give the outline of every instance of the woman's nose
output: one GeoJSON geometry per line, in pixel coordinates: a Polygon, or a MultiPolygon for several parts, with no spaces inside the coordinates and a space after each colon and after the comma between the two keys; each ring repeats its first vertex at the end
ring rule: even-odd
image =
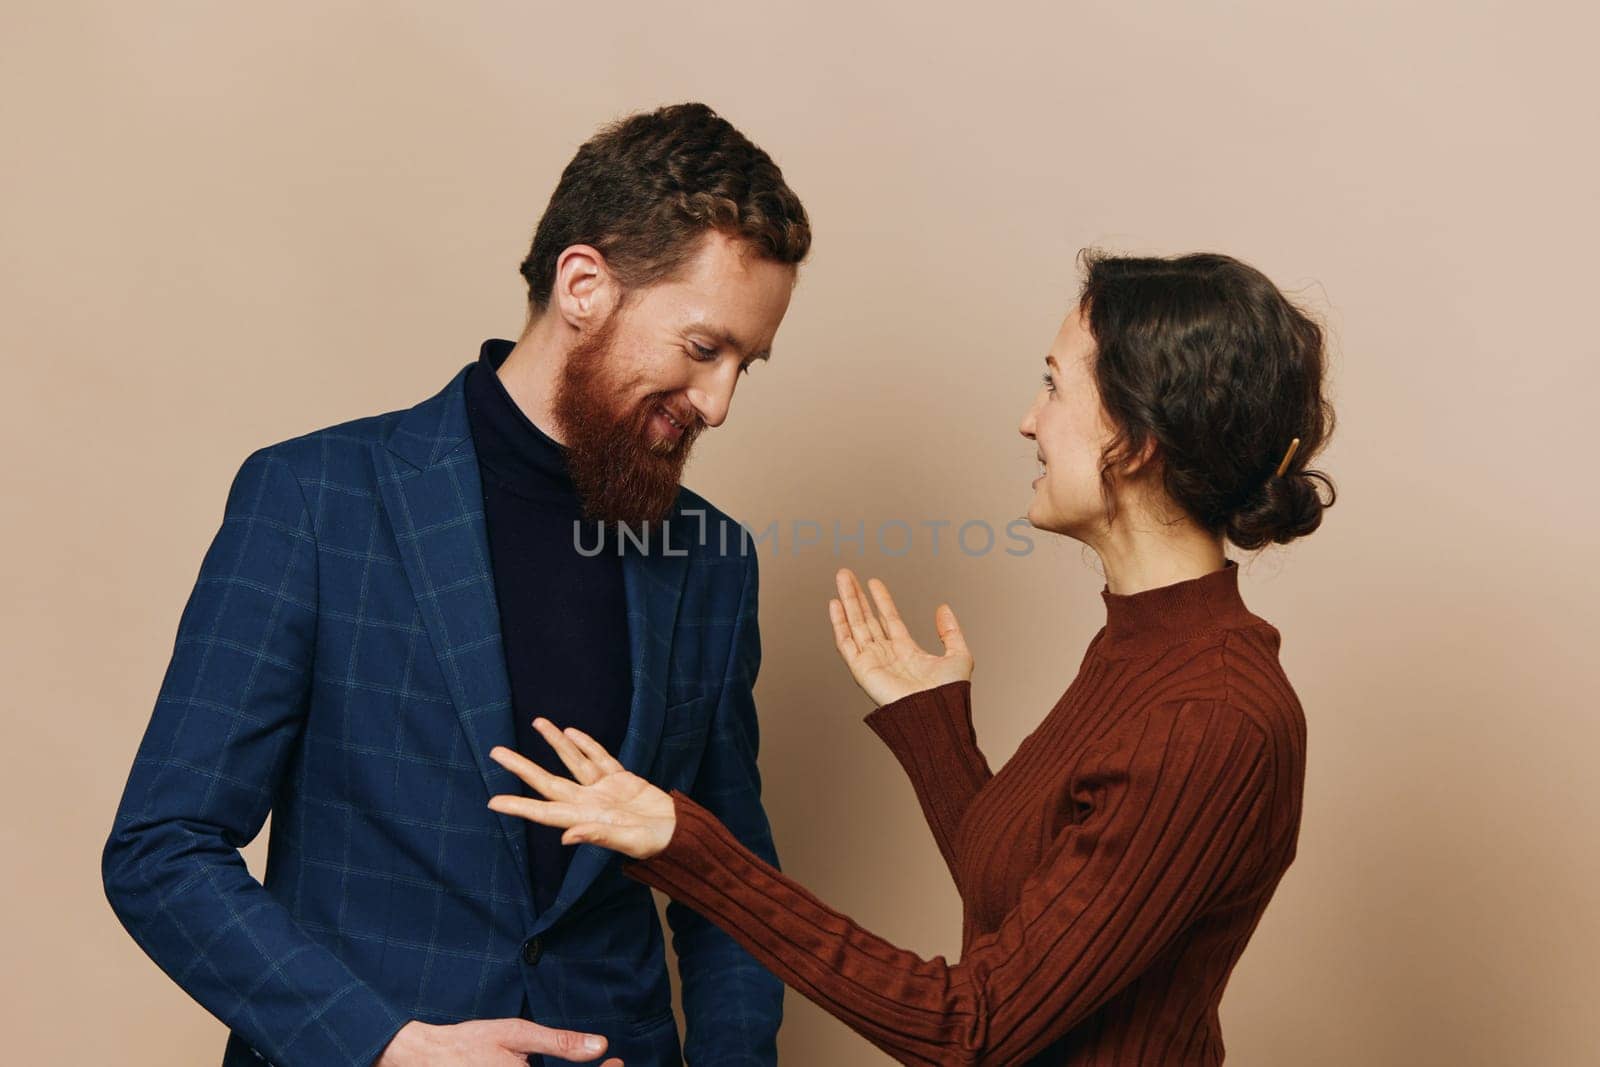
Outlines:
{"type": "Polygon", "coordinates": [[[1019,433],[1024,437],[1031,440],[1036,437],[1036,417],[1044,398],[1042,389],[1037,392],[1026,410],[1018,428],[1019,433]]]}

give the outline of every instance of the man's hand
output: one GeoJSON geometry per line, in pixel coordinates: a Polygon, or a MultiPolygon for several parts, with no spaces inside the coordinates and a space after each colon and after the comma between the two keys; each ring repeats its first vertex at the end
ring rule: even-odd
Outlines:
{"type": "MultiPolygon", "coordinates": [[[[606,1040],[600,1036],[548,1028],[523,1019],[498,1019],[437,1026],[411,1020],[396,1035],[373,1067],[527,1067],[527,1056],[533,1052],[573,1062],[589,1062],[605,1052],[606,1040]]],[[[599,1067],[623,1067],[623,1061],[613,1056],[599,1067]]]]}

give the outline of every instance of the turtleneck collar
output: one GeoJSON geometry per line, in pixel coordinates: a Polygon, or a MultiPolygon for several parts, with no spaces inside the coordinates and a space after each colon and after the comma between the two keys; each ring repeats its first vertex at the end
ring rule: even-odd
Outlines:
{"type": "Polygon", "coordinates": [[[1230,558],[1222,568],[1199,577],[1130,594],[1112,594],[1106,586],[1100,591],[1108,614],[1100,650],[1113,657],[1156,651],[1207,633],[1249,625],[1258,620],[1243,603],[1238,588],[1238,565],[1230,558]]]}
{"type": "Polygon", "coordinates": [[[479,359],[467,375],[465,386],[469,417],[480,464],[509,491],[520,496],[536,498],[574,495],[563,447],[531,421],[508,393],[496,372],[516,345],[511,341],[492,337],[481,345],[479,359]]]}

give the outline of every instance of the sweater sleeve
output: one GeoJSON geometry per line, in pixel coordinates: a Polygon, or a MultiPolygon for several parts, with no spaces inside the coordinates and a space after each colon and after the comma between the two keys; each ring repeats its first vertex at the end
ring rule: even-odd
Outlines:
{"type": "Polygon", "coordinates": [[[997,930],[974,939],[960,963],[924,959],[869,932],[745,850],[713,817],[676,791],[677,826],[667,848],[646,862],[626,864],[625,872],[708,915],[785,981],[902,1063],[925,1065],[1022,1063],[1065,1034],[1138,976],[1206,909],[1255,884],[1252,870],[1270,821],[1272,770],[1265,735],[1242,714],[1216,702],[1196,701],[1156,709],[1105,741],[1072,782],[1069,817],[997,930]]]}
{"type": "Polygon", "coordinates": [[[940,851],[955,875],[954,840],[962,815],[992,773],[977,744],[971,718],[971,681],[961,681],[914,693],[876,709],[863,719],[897,758],[907,774],[940,851]]]}

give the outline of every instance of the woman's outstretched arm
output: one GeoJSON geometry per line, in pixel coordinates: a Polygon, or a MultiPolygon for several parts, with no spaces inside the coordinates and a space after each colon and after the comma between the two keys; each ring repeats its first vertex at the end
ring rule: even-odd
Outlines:
{"type": "Polygon", "coordinates": [[[992,773],[978,747],[971,719],[970,680],[975,663],[952,609],[941,604],[935,613],[936,629],[943,648],[938,654],[924,650],[912,637],[883,581],[869,579],[871,603],[851,570],[836,572],[837,597],[828,603],[836,650],[863,691],[879,706],[864,720],[892,751],[908,775],[942,856],[956,878],[955,836],[963,814],[992,773]]]}
{"type": "Polygon", "coordinates": [[[971,684],[961,680],[917,692],[875,709],[863,720],[880,737],[904,768],[940,851],[956,878],[955,838],[963,814],[992,773],[977,744],[971,718],[971,684]]]}
{"type": "Polygon", "coordinates": [[[717,820],[681,793],[666,794],[628,773],[586,735],[539,724],[578,780],[559,779],[502,748],[494,755],[552,801],[500,796],[490,803],[498,810],[569,828],[564,842],[589,841],[644,860],[624,866],[629,876],[660,889],[716,922],[783,980],[903,1063],[927,1065],[1009,1064],[1023,1062],[1056,1041],[1148,968],[1208,908],[1269,888],[1262,877],[1272,826],[1273,757],[1265,734],[1244,713],[1216,701],[1191,701],[1157,707],[1102,742],[1073,783],[1069,803],[1081,812],[1058,836],[997,930],[974,941],[959,964],[921,957],[872,934],[745,849],[717,820]]]}

